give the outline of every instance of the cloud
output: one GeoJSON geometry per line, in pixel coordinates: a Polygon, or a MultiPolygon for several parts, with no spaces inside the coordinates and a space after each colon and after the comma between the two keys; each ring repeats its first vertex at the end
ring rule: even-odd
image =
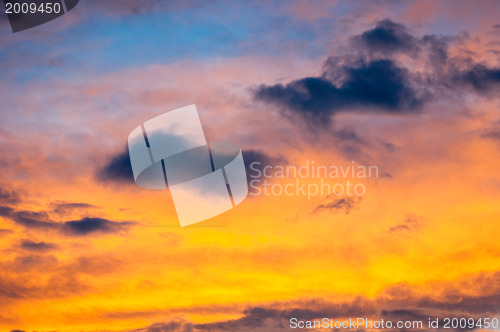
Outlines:
{"type": "Polygon", "coordinates": [[[55,256],[51,255],[40,255],[37,254],[33,255],[25,255],[14,258],[16,259],[12,263],[11,269],[19,273],[35,270],[43,270],[47,268],[53,268],[57,266],[58,260],[55,256]]]}
{"type": "Polygon", "coordinates": [[[12,230],[8,229],[0,229],[0,237],[5,235],[15,233],[12,230]]]}
{"type": "Polygon", "coordinates": [[[56,244],[44,242],[37,242],[29,240],[23,240],[19,246],[22,250],[23,249],[30,251],[44,252],[53,250],[59,248],[56,244]]]}
{"type": "Polygon", "coordinates": [[[422,218],[411,214],[409,214],[402,223],[396,225],[391,227],[388,231],[388,233],[389,233],[412,232],[418,230],[422,225],[422,218]]]}
{"type": "Polygon", "coordinates": [[[315,128],[321,126],[326,127],[330,124],[332,116],[345,112],[368,112],[394,115],[417,114],[429,102],[457,95],[456,91],[462,89],[482,95],[488,95],[496,91],[500,83],[500,68],[492,67],[474,60],[468,55],[457,53],[450,57],[449,52],[450,45],[463,43],[469,38],[467,34],[452,36],[429,34],[419,37],[412,35],[404,25],[386,19],[377,23],[375,27],[351,38],[349,43],[340,54],[334,54],[325,61],[320,75],[300,78],[287,83],[270,85],[262,84],[254,88],[254,100],[276,105],[291,114],[297,115],[315,128]],[[401,58],[400,54],[407,54],[408,58],[401,58]]]}
{"type": "Polygon", "coordinates": [[[26,288],[24,286],[8,280],[4,277],[0,276],[0,299],[4,300],[7,299],[19,299],[23,298],[23,294],[26,292],[26,288]]]}
{"type": "MultiPolygon", "coordinates": [[[[222,321],[218,321],[204,324],[194,324],[189,322],[176,320],[170,322],[154,324],[145,329],[136,330],[137,332],[142,331],[146,332],[163,331],[202,331],[206,332],[215,331],[219,332],[228,331],[290,331],[290,320],[292,317],[301,320],[317,320],[327,317],[331,318],[352,317],[377,317],[378,311],[375,305],[364,299],[358,299],[351,302],[339,303],[327,303],[320,300],[312,300],[299,303],[277,303],[272,306],[261,306],[251,307],[243,311],[243,315],[241,318],[222,321]]],[[[392,312],[384,312],[383,315],[388,316],[392,312]]]]}
{"type": "Polygon", "coordinates": [[[395,52],[414,53],[418,51],[419,47],[417,38],[409,34],[405,26],[387,19],[377,22],[375,28],[365,31],[361,35],[353,37],[353,41],[360,46],[365,48],[373,52],[383,52],[381,53],[395,52]]]}
{"type": "MultiPolygon", "coordinates": [[[[112,182],[120,184],[135,184],[128,149],[127,147],[110,158],[110,160],[102,167],[95,172],[97,179],[107,182],[112,182]]],[[[260,170],[265,166],[272,165],[283,162],[283,158],[279,157],[273,157],[259,150],[246,149],[242,151],[247,176],[247,180],[250,181],[249,175],[255,173],[250,167],[253,163],[253,167],[260,170]]]]}
{"type": "MultiPolygon", "coordinates": [[[[97,170],[95,174],[98,179],[107,182],[112,182],[126,184],[135,184],[135,183],[131,166],[128,148],[126,148],[110,158],[110,160],[102,167],[97,170]]],[[[279,158],[273,157],[261,151],[257,150],[248,149],[242,151],[244,161],[248,180],[252,180],[248,177],[252,171],[249,166],[254,163],[253,167],[262,170],[263,167],[278,163],[283,159],[279,158]]]]}
{"type": "Polygon", "coordinates": [[[448,52],[449,45],[451,41],[463,39],[460,37],[456,37],[433,35],[426,35],[420,39],[420,43],[421,47],[426,48],[428,52],[428,61],[431,66],[439,66],[444,64],[449,59],[448,52]]]}
{"type": "Polygon", "coordinates": [[[409,33],[408,29],[402,24],[386,19],[378,22],[374,28],[366,31],[359,35],[352,37],[353,46],[361,51],[368,51],[369,56],[373,56],[374,52],[382,55],[389,56],[393,53],[403,53],[413,57],[419,56],[426,52],[428,55],[428,60],[431,65],[442,64],[448,59],[448,47],[451,42],[461,38],[441,35],[428,34],[421,37],[417,37],[409,33]]]}
{"type": "Polygon", "coordinates": [[[9,217],[12,213],[14,211],[11,207],[5,206],[0,206],[0,217],[9,217]]]}
{"type": "Polygon", "coordinates": [[[110,159],[104,166],[100,168],[96,171],[96,175],[97,179],[106,182],[114,182],[126,184],[135,184],[131,163],[130,162],[129,151],[127,147],[126,148],[110,158],[110,159]]]}
{"type": "Polygon", "coordinates": [[[15,192],[6,189],[2,187],[0,187],[0,204],[3,204],[14,205],[20,202],[20,198],[18,194],[15,192]]]}
{"type": "Polygon", "coordinates": [[[31,228],[40,229],[40,228],[51,229],[58,228],[57,223],[50,221],[48,213],[43,211],[42,212],[26,211],[17,211],[12,209],[4,216],[9,218],[14,221],[14,222],[27,228],[31,228]]]}
{"type": "Polygon", "coordinates": [[[355,159],[362,158],[362,149],[363,147],[371,145],[371,143],[362,138],[357,131],[350,127],[346,127],[333,131],[332,136],[335,141],[335,146],[347,157],[351,159],[355,159]]]}
{"type": "MultiPolygon", "coordinates": [[[[480,273],[458,282],[464,285],[441,282],[432,286],[438,290],[432,296],[422,295],[417,291],[413,291],[409,285],[399,284],[388,288],[375,298],[371,299],[358,297],[341,302],[331,302],[320,299],[312,299],[272,303],[265,305],[253,306],[243,310],[241,317],[236,319],[222,320],[201,324],[196,324],[182,319],[176,318],[170,321],[154,324],[142,329],[132,330],[136,332],[189,331],[195,332],[256,331],[266,332],[275,331],[290,331],[290,318],[305,321],[320,320],[325,317],[341,321],[350,318],[364,317],[372,320],[399,321],[420,321],[425,328],[429,318],[439,318],[441,329],[444,317],[471,317],[477,319],[485,315],[496,317],[499,313],[498,305],[500,301],[500,271],[491,273],[480,273]],[[464,288],[469,285],[467,292],[471,291],[470,285],[474,285],[486,292],[473,295],[466,295],[459,290],[464,288]]],[[[392,327],[393,331],[404,331],[408,329],[392,327]]]]}
{"type": "Polygon", "coordinates": [[[32,229],[40,229],[55,230],[67,235],[79,236],[92,234],[93,233],[118,233],[130,229],[136,222],[124,221],[120,222],[96,217],[85,217],[81,219],[63,222],[58,222],[51,220],[49,214],[44,211],[40,212],[28,211],[18,211],[9,207],[4,206],[0,206],[0,216],[8,218],[17,224],[32,229]]]}
{"type": "Polygon", "coordinates": [[[482,314],[489,313],[498,314],[499,312],[500,294],[491,294],[493,295],[481,296],[465,296],[461,298],[457,301],[433,301],[428,299],[424,299],[421,301],[421,305],[437,309],[443,309],[449,311],[453,311],[466,312],[470,314],[482,314]]]}
{"type": "Polygon", "coordinates": [[[243,317],[237,319],[204,324],[200,324],[194,325],[195,331],[290,331],[289,321],[293,317],[302,320],[312,320],[325,317],[355,317],[373,314],[376,312],[373,305],[363,299],[357,299],[349,303],[326,303],[320,300],[316,301],[306,301],[306,303],[288,303],[282,304],[278,303],[274,306],[259,306],[246,309],[243,313],[243,317]]]}
{"type": "Polygon", "coordinates": [[[99,232],[104,233],[115,233],[127,230],[136,223],[132,222],[119,222],[105,219],[101,218],[97,218],[85,217],[83,219],[65,222],[62,228],[64,232],[68,233],[72,235],[87,235],[93,233],[99,232]]]}
{"type": "Polygon", "coordinates": [[[343,128],[341,129],[336,131],[333,135],[335,138],[342,142],[347,142],[361,144],[365,144],[364,140],[363,140],[355,130],[351,128],[343,128]]]}
{"type": "Polygon", "coordinates": [[[274,157],[260,150],[251,149],[247,149],[242,151],[247,177],[249,181],[255,178],[250,178],[250,175],[257,175],[258,172],[255,170],[258,170],[262,173],[263,168],[267,166],[273,166],[283,164],[287,162],[283,157],[274,157]]]}
{"type": "Polygon", "coordinates": [[[53,210],[51,212],[58,214],[63,216],[71,213],[75,211],[85,211],[89,209],[96,208],[96,206],[91,204],[85,203],[65,202],[57,201],[59,202],[54,202],[50,204],[53,210]]]}
{"type": "Polygon", "coordinates": [[[483,64],[475,64],[464,70],[459,70],[452,75],[452,80],[457,83],[472,87],[476,91],[480,93],[488,93],[494,88],[500,87],[500,68],[490,68],[483,64]]]}
{"type": "MultiPolygon", "coordinates": [[[[87,216],[80,219],[60,222],[52,220],[48,212],[44,211],[36,211],[18,210],[10,206],[0,205],[0,217],[8,218],[17,224],[30,229],[39,229],[54,230],[67,235],[78,236],[87,235],[95,233],[118,233],[129,229],[136,223],[131,221],[115,221],[97,217],[91,217],[87,216]]],[[[59,201],[51,203],[55,213],[64,215],[67,211],[93,208],[95,206],[90,204],[59,201]]],[[[37,243],[30,240],[23,240],[19,247],[26,250],[41,251],[45,251],[58,248],[53,244],[42,242],[37,243]]]]}
{"type": "Polygon", "coordinates": [[[347,215],[354,210],[358,209],[358,205],[362,199],[351,197],[337,199],[329,203],[325,204],[321,204],[317,206],[313,212],[314,213],[318,212],[322,210],[328,210],[334,213],[343,212],[347,215]]]}
{"type": "Polygon", "coordinates": [[[322,77],[308,77],[291,82],[285,85],[281,84],[270,86],[262,85],[255,90],[255,99],[281,106],[291,110],[301,115],[308,121],[314,123],[328,123],[331,116],[340,112],[354,109],[366,111],[375,111],[384,113],[401,114],[413,113],[419,110],[424,102],[423,97],[419,97],[417,92],[411,85],[408,71],[404,68],[397,66],[393,60],[377,60],[366,62],[361,60],[355,64],[341,66],[331,61],[325,62],[325,71],[322,77]],[[337,83],[328,79],[327,71],[340,71],[345,78],[342,83],[337,83]]]}
{"type": "Polygon", "coordinates": [[[254,307],[244,311],[244,316],[238,319],[220,322],[204,324],[201,324],[194,326],[198,329],[206,331],[234,331],[255,330],[267,325],[266,321],[270,320],[279,321],[275,324],[271,324],[273,328],[278,328],[283,323],[281,322],[285,313],[278,310],[258,307],[254,307]]]}
{"type": "Polygon", "coordinates": [[[111,274],[119,270],[124,266],[124,260],[120,257],[116,257],[108,255],[95,255],[93,256],[83,256],[79,257],[73,262],[63,267],[62,270],[71,274],[72,271],[79,271],[82,273],[90,275],[100,275],[111,274]]]}
{"type": "Polygon", "coordinates": [[[494,128],[490,129],[484,130],[482,134],[481,135],[482,138],[494,139],[495,140],[500,140],[500,128],[494,128]]]}
{"type": "MultiPolygon", "coordinates": [[[[247,177],[247,181],[249,185],[248,188],[250,194],[258,192],[258,186],[263,185],[263,181],[259,181],[263,176],[263,172],[265,167],[270,166],[274,166],[287,164],[287,160],[282,157],[274,157],[260,150],[251,149],[247,149],[242,151],[246,172],[247,177]]],[[[252,195],[248,196],[252,198],[252,195]]]]}
{"type": "Polygon", "coordinates": [[[135,330],[129,332],[191,332],[195,331],[193,323],[180,319],[176,319],[169,322],[163,323],[157,323],[150,326],[144,329],[135,330]]]}
{"type": "Polygon", "coordinates": [[[116,257],[112,254],[108,254],[85,256],[78,256],[74,259],[66,257],[60,260],[52,255],[46,255],[38,253],[20,255],[11,260],[0,262],[0,269],[3,273],[0,277],[0,302],[21,300],[28,301],[36,299],[49,299],[62,298],[76,294],[82,294],[89,291],[93,286],[87,283],[90,277],[100,278],[121,271],[124,266],[122,256],[116,257]],[[43,276],[43,278],[36,277],[43,276]]]}

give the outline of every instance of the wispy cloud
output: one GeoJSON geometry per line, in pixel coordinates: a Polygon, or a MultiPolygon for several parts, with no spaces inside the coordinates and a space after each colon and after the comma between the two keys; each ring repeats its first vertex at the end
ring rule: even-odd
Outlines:
{"type": "Polygon", "coordinates": [[[51,220],[51,219],[48,213],[44,211],[39,212],[35,211],[18,210],[5,206],[0,206],[0,216],[10,219],[17,224],[29,229],[48,230],[54,230],[66,235],[73,236],[81,236],[96,233],[118,233],[126,231],[136,224],[135,222],[127,221],[115,221],[102,218],[92,217],[85,217],[81,219],[59,222],[51,220]]]}

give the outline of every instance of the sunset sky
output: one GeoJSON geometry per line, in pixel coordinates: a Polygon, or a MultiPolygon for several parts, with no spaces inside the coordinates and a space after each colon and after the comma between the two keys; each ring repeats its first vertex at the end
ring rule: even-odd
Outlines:
{"type": "MultiPolygon", "coordinates": [[[[4,13],[0,17],[0,331],[112,332],[288,331],[291,317],[303,320],[358,317],[396,321],[448,317],[500,317],[500,1],[321,1],[81,0],[76,8],[52,22],[14,34],[4,13]],[[366,188],[364,195],[256,195],[252,191],[245,201],[226,213],[188,227],[180,227],[169,190],[143,190],[134,183],[127,148],[128,134],[140,124],[160,114],[191,104],[196,105],[208,141],[229,141],[241,147],[246,164],[258,161],[261,166],[302,165],[314,161],[316,165],[376,165],[379,177],[352,179],[366,188]]],[[[296,179],[272,179],[272,183],[284,185],[296,179]]],[[[316,179],[300,179],[307,184],[320,182],[316,179]]]]}

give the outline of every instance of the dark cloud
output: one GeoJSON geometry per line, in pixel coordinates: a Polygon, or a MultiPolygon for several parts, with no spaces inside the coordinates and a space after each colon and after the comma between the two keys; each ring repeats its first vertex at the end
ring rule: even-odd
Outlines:
{"type": "Polygon", "coordinates": [[[382,144],[384,147],[388,152],[392,152],[396,151],[397,147],[392,143],[390,142],[382,142],[382,144]]]}
{"type": "MultiPolygon", "coordinates": [[[[129,154],[128,148],[126,148],[121,151],[112,157],[110,159],[105,165],[96,171],[96,177],[100,180],[107,182],[112,182],[128,184],[135,184],[129,154]]],[[[281,158],[275,158],[268,155],[261,151],[251,149],[242,151],[247,174],[247,175],[251,173],[250,166],[253,162],[257,162],[254,167],[263,167],[267,165],[271,165],[279,161],[281,158]]]]}
{"type": "Polygon", "coordinates": [[[135,184],[132,168],[129,155],[129,151],[126,146],[125,149],[121,151],[117,154],[111,157],[109,161],[102,167],[96,171],[96,177],[100,180],[106,182],[115,182],[127,184],[135,184]]]}
{"type": "Polygon", "coordinates": [[[107,276],[122,270],[125,265],[122,260],[114,255],[107,254],[90,256],[81,256],[74,259],[68,259],[58,260],[54,255],[34,254],[24,254],[16,257],[12,260],[0,262],[0,303],[11,302],[19,300],[24,301],[29,300],[63,298],[77,294],[86,294],[94,286],[87,284],[88,276],[98,277],[107,276]],[[36,278],[40,273],[44,274],[45,278],[36,278]]]}
{"type": "Polygon", "coordinates": [[[451,80],[456,84],[461,84],[472,87],[476,91],[480,93],[490,93],[495,87],[495,91],[498,91],[497,87],[500,87],[500,68],[490,68],[483,64],[474,64],[469,68],[462,70],[458,70],[452,75],[451,80]]]}
{"type": "MultiPolygon", "coordinates": [[[[391,300],[376,299],[372,301],[359,298],[350,303],[348,302],[336,304],[317,301],[311,301],[300,304],[275,304],[274,308],[266,307],[255,307],[244,310],[242,318],[203,324],[195,324],[184,321],[176,321],[155,324],[145,329],[134,330],[138,332],[185,331],[201,332],[214,331],[220,332],[229,331],[290,331],[290,318],[295,318],[300,321],[309,321],[320,320],[326,317],[341,321],[348,317],[353,318],[362,317],[374,320],[383,319],[394,323],[398,321],[421,322],[424,329],[429,319],[439,318],[441,328],[443,328],[444,317],[472,317],[477,319],[482,315],[489,314],[498,315],[499,295],[492,296],[462,297],[456,302],[444,302],[432,300],[428,298],[406,298],[391,304],[391,300]],[[395,305],[400,308],[390,308],[395,305]]],[[[407,329],[394,327],[390,330],[403,331],[407,329]]]]}
{"type": "MultiPolygon", "coordinates": [[[[113,157],[101,168],[97,170],[96,174],[98,179],[105,181],[110,181],[129,184],[135,184],[129,156],[128,148],[126,148],[113,157]]],[[[255,168],[261,169],[266,166],[273,165],[282,161],[282,157],[273,157],[261,151],[249,149],[250,150],[243,150],[242,152],[245,166],[248,177],[251,172],[250,166],[253,162],[255,168]]]]}
{"type": "Polygon", "coordinates": [[[242,151],[246,171],[249,193],[252,194],[257,193],[259,189],[258,189],[263,183],[261,180],[263,176],[263,172],[265,167],[283,165],[287,164],[287,160],[280,156],[278,157],[274,157],[262,151],[258,150],[247,149],[242,151]]]}
{"type": "Polygon", "coordinates": [[[409,55],[415,57],[427,52],[429,61],[431,65],[443,64],[448,58],[448,47],[451,42],[458,39],[453,37],[440,35],[428,34],[420,38],[412,35],[404,25],[386,19],[377,23],[375,28],[366,31],[359,35],[352,38],[355,47],[363,51],[368,51],[371,57],[373,52],[382,54],[387,56],[393,53],[404,53],[409,55]]]}
{"type": "Polygon", "coordinates": [[[119,270],[124,266],[124,262],[119,258],[107,255],[99,255],[95,256],[82,256],[77,258],[76,261],[71,263],[63,268],[64,271],[71,273],[71,271],[81,271],[79,272],[91,275],[100,275],[111,274],[119,270]]]}
{"type": "MultiPolygon", "coordinates": [[[[389,287],[377,297],[373,299],[358,297],[353,300],[335,303],[319,299],[313,299],[256,306],[244,309],[240,318],[218,321],[202,324],[197,324],[181,319],[174,319],[168,322],[158,323],[142,329],[134,330],[135,332],[190,331],[194,332],[257,331],[266,332],[290,331],[290,318],[305,321],[319,320],[325,317],[340,321],[349,318],[364,317],[372,320],[399,321],[422,321],[424,329],[429,318],[438,318],[443,325],[443,317],[471,317],[476,319],[482,317],[497,317],[499,313],[500,301],[500,271],[494,272],[482,273],[468,277],[457,283],[442,283],[429,286],[436,286],[439,291],[433,292],[431,296],[412,291],[412,286],[405,284],[399,284],[389,287]],[[475,295],[466,295],[471,293],[471,285],[475,285],[476,289],[482,289],[482,293],[475,295]],[[462,293],[459,289],[466,289],[467,294],[462,293]]],[[[391,330],[402,332],[406,329],[391,328],[391,330]]],[[[220,313],[225,312],[222,308],[216,308],[220,313]]],[[[180,314],[182,310],[175,312],[180,314]]]]}
{"type": "Polygon", "coordinates": [[[47,212],[41,211],[43,212],[25,211],[19,211],[11,210],[9,214],[5,216],[8,217],[16,223],[23,226],[27,228],[33,228],[38,229],[42,228],[49,229],[54,229],[58,227],[57,224],[51,221],[47,212]]]}
{"type": "Polygon", "coordinates": [[[419,303],[420,306],[436,309],[440,309],[452,312],[463,312],[471,314],[476,314],[483,315],[487,313],[495,314],[495,315],[499,313],[500,298],[500,294],[490,294],[492,295],[480,296],[463,296],[456,300],[444,301],[436,301],[428,298],[422,299],[419,303]]]}
{"type": "Polygon", "coordinates": [[[415,321],[417,320],[425,322],[429,317],[428,315],[424,315],[417,312],[413,310],[397,309],[395,310],[382,310],[381,313],[381,317],[385,318],[387,320],[392,320],[415,321]]]}
{"type": "Polygon", "coordinates": [[[391,227],[388,231],[388,233],[389,233],[412,232],[417,230],[422,226],[423,218],[410,214],[405,218],[403,222],[391,227]]]}
{"type": "Polygon", "coordinates": [[[383,53],[394,52],[415,53],[418,49],[418,39],[408,33],[407,28],[403,25],[386,19],[377,23],[375,28],[365,31],[361,35],[353,37],[353,41],[360,46],[365,48],[372,52],[381,52],[383,53]]]}
{"type": "Polygon", "coordinates": [[[425,35],[420,41],[421,46],[428,51],[428,59],[430,64],[434,66],[439,66],[444,64],[448,59],[448,50],[450,42],[457,39],[459,39],[447,36],[431,35],[425,35]]]}
{"type": "Polygon", "coordinates": [[[15,192],[6,189],[2,187],[0,187],[0,204],[3,204],[14,205],[20,202],[20,198],[18,194],[15,192]]]}
{"type": "Polygon", "coordinates": [[[13,208],[6,206],[0,206],[0,217],[10,217],[14,210],[13,209],[13,208]]]}
{"type": "MultiPolygon", "coordinates": [[[[431,34],[425,35],[421,38],[411,35],[403,25],[387,20],[383,20],[373,29],[353,38],[357,46],[370,52],[379,51],[386,54],[385,56],[391,58],[390,53],[401,52],[409,54],[415,58],[426,56],[428,66],[434,69],[432,73],[425,75],[423,81],[432,88],[443,86],[451,90],[466,86],[471,87],[478,93],[488,92],[498,86],[500,82],[500,68],[493,68],[481,63],[475,63],[469,56],[450,58],[448,50],[451,43],[455,42],[459,43],[469,38],[467,33],[455,36],[437,35],[431,34]]],[[[369,58],[374,55],[369,54],[369,58]]]]}
{"type": "Polygon", "coordinates": [[[19,299],[23,298],[23,293],[25,293],[26,289],[25,287],[17,284],[11,281],[4,279],[1,275],[0,277],[0,299],[4,300],[7,299],[19,299]]]}
{"type": "Polygon", "coordinates": [[[64,202],[54,202],[50,204],[53,209],[52,212],[56,213],[60,215],[64,215],[72,212],[76,210],[87,210],[92,208],[96,208],[96,206],[91,204],[84,203],[64,202]]]}
{"type": "Polygon", "coordinates": [[[15,233],[12,230],[8,229],[0,229],[0,237],[5,235],[15,233]]]}
{"type": "Polygon", "coordinates": [[[130,332],[193,332],[195,331],[193,323],[181,319],[177,319],[172,321],[164,323],[157,323],[150,326],[144,329],[135,330],[130,332]]]}
{"type": "Polygon", "coordinates": [[[494,139],[495,140],[500,140],[500,128],[494,128],[490,129],[484,130],[482,134],[481,135],[482,138],[494,139]]]}
{"type": "Polygon", "coordinates": [[[258,173],[256,170],[262,171],[264,167],[269,166],[274,166],[284,164],[287,162],[283,157],[274,157],[262,151],[258,150],[247,149],[242,151],[244,162],[248,180],[250,181],[252,178],[248,177],[251,175],[257,175],[258,173]]]}
{"type": "Polygon", "coordinates": [[[16,272],[21,273],[30,271],[35,270],[43,270],[49,268],[53,268],[58,265],[58,260],[55,256],[51,255],[40,255],[37,254],[33,255],[25,255],[17,257],[15,259],[11,264],[10,268],[16,272]]]}
{"type": "MultiPolygon", "coordinates": [[[[46,212],[38,212],[18,210],[10,206],[0,205],[0,217],[4,217],[10,219],[16,223],[26,227],[33,228],[52,228],[52,223],[46,221],[50,218],[46,212]]],[[[16,197],[16,204],[21,201],[16,197]]]]}
{"type": "MultiPolygon", "coordinates": [[[[456,97],[458,91],[486,94],[495,93],[500,85],[500,69],[474,62],[469,54],[460,54],[450,57],[449,48],[452,43],[459,44],[470,37],[466,34],[451,36],[430,34],[419,37],[412,35],[404,25],[388,20],[384,20],[377,23],[375,27],[351,38],[351,42],[341,55],[332,55],[324,62],[322,75],[300,78],[285,84],[261,85],[254,90],[254,99],[279,106],[290,114],[298,115],[315,129],[322,126],[327,128],[333,115],[342,112],[375,112],[389,114],[416,114],[427,103],[438,98],[456,97]],[[408,69],[402,64],[416,60],[425,64],[426,70],[408,69]],[[402,61],[398,54],[407,54],[411,60],[402,61]]],[[[352,149],[354,154],[360,148],[349,144],[345,149],[352,149]]]]}
{"type": "MultiPolygon", "coordinates": [[[[239,319],[213,323],[195,325],[195,328],[205,331],[232,331],[253,330],[267,325],[265,320],[274,320],[281,321],[283,319],[284,313],[278,310],[265,308],[255,307],[245,311],[243,317],[239,319]]],[[[272,327],[276,328],[283,324],[278,322],[272,327]]]]}
{"type": "Polygon", "coordinates": [[[365,142],[355,130],[351,128],[342,128],[342,129],[335,131],[333,135],[335,138],[342,142],[347,142],[361,144],[365,144],[365,142]]]}
{"type": "Polygon", "coordinates": [[[330,61],[325,62],[326,70],[335,71],[341,71],[344,78],[343,83],[336,83],[327,79],[326,71],[322,77],[309,77],[293,81],[285,85],[279,84],[272,86],[261,85],[255,92],[255,99],[263,101],[273,103],[291,110],[301,115],[307,120],[314,123],[328,123],[331,116],[336,113],[350,109],[365,110],[375,110],[379,112],[397,114],[411,113],[419,110],[424,101],[423,97],[419,97],[417,92],[411,85],[408,70],[397,66],[392,60],[376,60],[368,62],[360,61],[354,65],[330,68],[337,65],[330,61]]]}
{"type": "Polygon", "coordinates": [[[354,129],[350,127],[346,127],[339,129],[334,129],[331,136],[333,140],[331,142],[337,150],[338,149],[347,159],[361,159],[365,157],[362,151],[364,147],[372,145],[370,141],[366,140],[354,129]]]}
{"type": "Polygon", "coordinates": [[[288,304],[288,308],[278,304],[277,308],[265,307],[253,307],[248,309],[243,312],[244,316],[238,319],[212,323],[194,325],[196,331],[285,331],[290,331],[289,322],[290,318],[294,317],[300,320],[312,320],[325,317],[355,317],[369,315],[377,313],[374,306],[365,300],[357,299],[350,303],[335,304],[331,303],[316,303],[313,300],[306,304],[299,305],[295,304],[288,304]]]}
{"type": "Polygon", "coordinates": [[[20,248],[31,251],[42,252],[50,251],[59,248],[56,244],[44,242],[37,242],[29,240],[23,240],[19,246],[20,248]]]}
{"type": "Polygon", "coordinates": [[[358,206],[361,200],[360,198],[350,197],[343,198],[337,199],[329,203],[323,204],[318,205],[313,212],[314,213],[318,212],[322,210],[328,210],[334,213],[342,212],[346,214],[346,215],[355,210],[358,209],[358,206]]]}
{"type": "MultiPolygon", "coordinates": [[[[131,226],[135,225],[135,222],[127,221],[120,222],[96,217],[85,217],[81,219],[62,222],[52,220],[48,212],[44,211],[34,211],[18,210],[10,206],[0,205],[0,217],[8,218],[17,224],[30,229],[45,229],[58,231],[67,235],[81,236],[96,233],[117,233],[128,230],[131,226]]],[[[51,203],[54,212],[60,215],[75,210],[94,208],[95,206],[91,204],[59,201],[51,203]]],[[[57,246],[49,243],[41,242],[37,243],[29,240],[25,240],[20,244],[20,248],[27,250],[40,251],[45,251],[57,248],[57,246]]]]}
{"type": "Polygon", "coordinates": [[[120,222],[99,218],[93,218],[87,217],[79,220],[69,221],[64,223],[63,230],[67,233],[74,235],[87,235],[93,233],[99,232],[104,233],[115,233],[127,230],[136,223],[130,222],[120,222]]]}
{"type": "Polygon", "coordinates": [[[8,218],[17,224],[32,229],[42,229],[55,230],[63,233],[67,235],[73,235],[75,236],[86,235],[94,233],[116,233],[128,230],[131,226],[135,225],[135,222],[127,221],[120,222],[101,218],[87,217],[77,220],[62,222],[58,222],[51,220],[49,214],[46,212],[22,211],[17,211],[9,207],[0,206],[0,216],[8,218]]]}

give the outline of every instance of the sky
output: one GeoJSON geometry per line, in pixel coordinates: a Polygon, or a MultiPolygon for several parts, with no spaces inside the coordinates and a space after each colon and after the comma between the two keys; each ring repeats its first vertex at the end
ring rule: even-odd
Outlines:
{"type": "MultiPolygon", "coordinates": [[[[115,332],[288,331],[290,318],[306,321],[325,317],[339,319],[362,317],[373,320],[423,320],[450,317],[494,318],[500,316],[500,173],[500,1],[251,1],[81,0],[75,8],[58,19],[26,31],[12,33],[6,15],[0,15],[0,331],[115,332]],[[191,104],[196,105],[208,141],[229,141],[241,147],[250,180],[264,180],[249,166],[256,162],[260,170],[302,165],[353,166],[376,166],[377,176],[322,179],[342,183],[349,180],[365,189],[362,194],[263,194],[263,185],[252,186],[248,198],[230,211],[192,226],[180,227],[169,190],[145,190],[134,184],[127,147],[128,134],[140,124],[160,114],[191,104]]],[[[274,188],[296,183],[296,177],[269,179],[274,188]]],[[[298,178],[304,185],[319,184],[320,177],[298,178]]]]}

